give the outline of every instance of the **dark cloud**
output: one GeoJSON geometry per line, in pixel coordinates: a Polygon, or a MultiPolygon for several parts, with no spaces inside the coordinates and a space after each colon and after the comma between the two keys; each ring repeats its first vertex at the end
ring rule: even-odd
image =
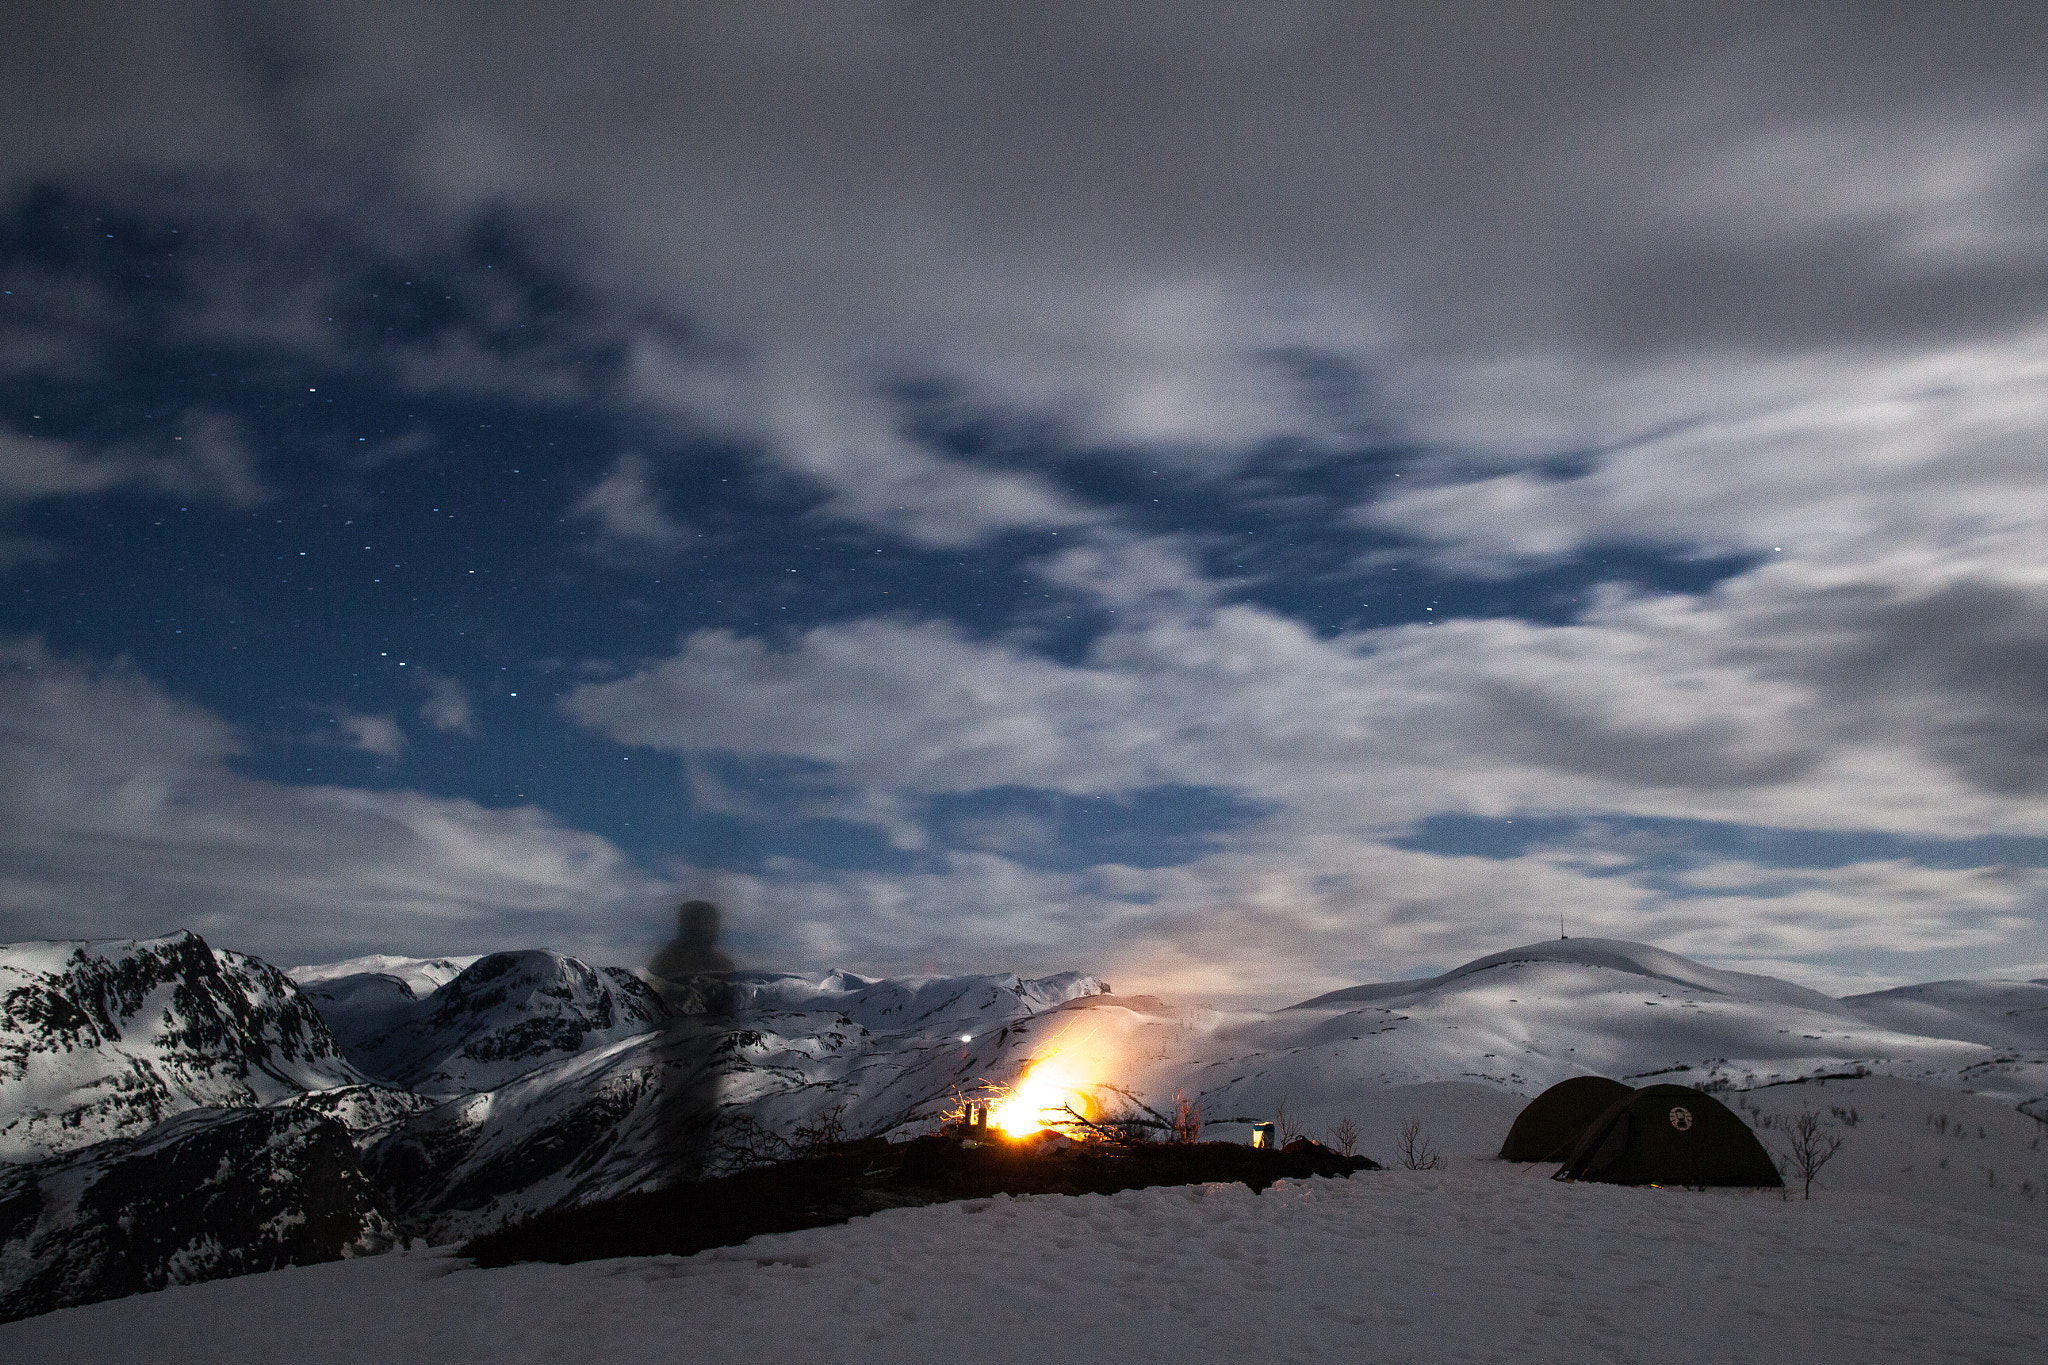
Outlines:
{"type": "Polygon", "coordinates": [[[1830,693],[1852,703],[1858,711],[1881,713],[1976,786],[1988,792],[2018,798],[2048,795],[2048,595],[2006,583],[1964,580],[1910,596],[1867,589],[1823,598],[1809,623],[1821,641],[1845,629],[1854,632],[1847,642],[1816,649],[1814,675],[1830,693]]]}
{"type": "Polygon", "coordinates": [[[1216,277],[1243,291],[1335,288],[1361,308],[1391,307],[1403,332],[1474,348],[1574,328],[1586,344],[1628,347],[1643,339],[1872,339],[1925,328],[1930,303],[1955,327],[2001,327],[2041,294],[2040,252],[1946,228],[2029,228],[2043,196],[2038,70],[2048,52],[2048,23],[2033,5],[1730,5],[1214,5],[836,6],[831,13],[720,5],[499,8],[481,29],[460,6],[265,6],[156,11],[72,5],[21,22],[7,71],[16,176],[135,166],[234,177],[264,200],[381,217],[387,234],[411,214],[513,202],[568,216],[599,244],[590,265],[633,270],[650,295],[709,304],[755,345],[850,339],[932,358],[962,331],[1006,351],[1029,343],[971,296],[1050,287],[1061,274],[1126,290],[1152,280],[1216,277]]]}

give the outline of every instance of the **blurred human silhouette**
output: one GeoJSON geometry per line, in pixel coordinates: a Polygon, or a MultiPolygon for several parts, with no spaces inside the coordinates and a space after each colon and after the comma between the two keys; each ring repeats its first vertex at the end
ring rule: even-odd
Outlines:
{"type": "Polygon", "coordinates": [[[709,900],[693,899],[677,908],[677,935],[656,954],[648,969],[662,995],[681,1016],[667,1031],[667,1064],[663,1071],[658,1120],[664,1163],[672,1179],[693,1179],[703,1175],[718,1104],[719,1086],[715,1065],[734,1002],[728,975],[735,963],[717,947],[722,917],[719,908],[709,900]]]}
{"type": "Polygon", "coordinates": [[[716,947],[723,917],[718,907],[708,900],[695,899],[684,902],[678,909],[677,936],[659,951],[648,968],[653,975],[681,987],[671,1004],[695,1003],[692,997],[703,998],[703,1003],[689,1012],[719,1014],[730,1013],[730,987],[727,981],[706,982],[696,979],[709,975],[722,975],[735,969],[733,961],[716,947]]]}

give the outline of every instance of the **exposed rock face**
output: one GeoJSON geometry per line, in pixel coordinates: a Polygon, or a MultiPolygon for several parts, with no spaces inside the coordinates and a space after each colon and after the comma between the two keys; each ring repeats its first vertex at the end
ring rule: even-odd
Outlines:
{"type": "Polygon", "coordinates": [[[734,1014],[676,1019],[659,1030],[550,1063],[486,1093],[456,1099],[398,1125],[365,1151],[364,1165],[407,1232],[438,1242],[482,1233],[547,1209],[587,1203],[714,1172],[751,1125],[784,1135],[835,1110],[848,1134],[921,1132],[957,1092],[983,1075],[1012,1072],[1038,1043],[1019,1023],[1104,991],[1099,979],[1075,974],[1029,981],[1010,975],[879,982],[837,972],[821,980],[740,972],[733,977],[734,1014]],[[680,1090],[708,1097],[683,1133],[666,1101],[680,1090]],[[958,1040],[964,1030],[986,1038],[971,1054],[958,1040]]]}
{"type": "Polygon", "coordinates": [[[181,1115],[136,1138],[100,1143],[87,1150],[32,1164],[0,1167],[0,1321],[160,1288],[385,1250],[396,1237],[356,1161],[348,1133],[340,1124],[300,1107],[195,1110],[181,1115]]]}
{"type": "Polygon", "coordinates": [[[420,1094],[444,1098],[490,1089],[550,1063],[657,1029],[674,1015],[647,984],[622,967],[594,968],[577,959],[542,950],[488,954],[420,1000],[399,977],[381,973],[333,979],[309,987],[337,1030],[350,1059],[376,1078],[420,1094]]]}
{"type": "Polygon", "coordinates": [[[214,950],[188,931],[150,940],[30,943],[0,947],[0,1161],[29,1161],[113,1138],[137,1135],[173,1115],[193,1108],[266,1104],[310,1090],[362,1082],[318,1012],[278,970],[254,957],[214,950]]]}
{"type": "Polygon", "coordinates": [[[402,1090],[371,1084],[363,1084],[309,1092],[284,1102],[294,1107],[335,1120],[347,1130],[360,1152],[405,1121],[436,1106],[437,1101],[402,1090]]]}

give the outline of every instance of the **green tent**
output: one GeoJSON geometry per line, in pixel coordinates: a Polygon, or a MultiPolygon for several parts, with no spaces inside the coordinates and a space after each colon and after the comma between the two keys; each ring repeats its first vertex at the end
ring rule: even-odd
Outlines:
{"type": "Polygon", "coordinates": [[[1498,1159],[1525,1162],[1563,1161],[1588,1126],[1614,1103],[1635,1093],[1629,1086],[1601,1076],[1587,1075],[1568,1079],[1545,1090],[1522,1110],[1511,1127],[1498,1159]]]}
{"type": "Polygon", "coordinates": [[[1782,1187],[1783,1181],[1768,1153],[1742,1119],[1705,1093],[1677,1085],[1657,1085],[1639,1089],[1613,1103],[1585,1130],[1555,1178],[1632,1185],[1782,1187]]]}

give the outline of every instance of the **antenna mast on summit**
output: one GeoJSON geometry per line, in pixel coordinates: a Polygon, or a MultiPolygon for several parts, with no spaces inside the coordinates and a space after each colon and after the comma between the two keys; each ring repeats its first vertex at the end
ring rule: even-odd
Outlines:
{"type": "Polygon", "coordinates": [[[1560,940],[1568,940],[1568,935],[1565,931],[1565,923],[1563,914],[1560,911],[1560,940]]]}

